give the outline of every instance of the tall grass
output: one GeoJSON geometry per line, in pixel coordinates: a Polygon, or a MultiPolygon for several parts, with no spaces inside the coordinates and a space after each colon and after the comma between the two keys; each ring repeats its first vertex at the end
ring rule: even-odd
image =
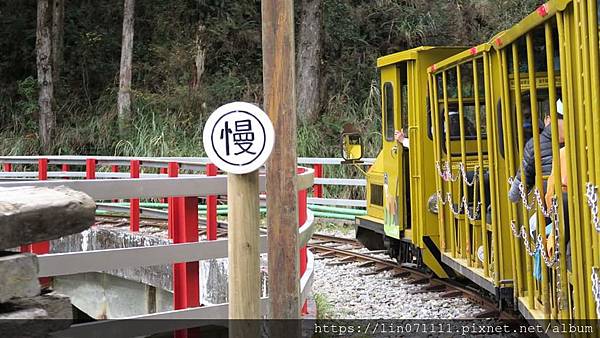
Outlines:
{"type": "MultiPolygon", "coordinates": [[[[190,94],[186,88],[166,93],[135,92],[132,108],[133,118],[130,134],[123,138],[119,138],[115,103],[116,89],[108,90],[92,105],[71,100],[62,100],[63,104],[57,108],[58,124],[54,140],[53,154],[86,155],[132,156],[206,156],[202,144],[202,128],[209,114],[201,98],[190,94]]],[[[341,157],[341,135],[344,124],[351,123],[362,133],[365,157],[376,157],[381,145],[380,118],[380,96],[378,83],[374,80],[369,86],[368,96],[361,102],[351,95],[348,87],[338,94],[330,98],[322,115],[317,121],[299,124],[297,134],[297,154],[303,157],[341,157]]],[[[38,155],[40,149],[35,120],[33,113],[37,104],[35,94],[23,96],[23,100],[12,106],[12,121],[0,129],[0,155],[38,155]],[[18,115],[19,110],[26,112],[18,115]],[[30,110],[22,109],[31,106],[30,110]]],[[[340,186],[326,186],[325,195],[339,198],[364,198],[362,189],[340,186]]],[[[352,166],[324,166],[324,177],[362,177],[362,173],[352,166]]]]}

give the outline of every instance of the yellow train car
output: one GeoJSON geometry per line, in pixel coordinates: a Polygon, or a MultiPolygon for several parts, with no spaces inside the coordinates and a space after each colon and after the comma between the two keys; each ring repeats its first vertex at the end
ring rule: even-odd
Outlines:
{"type": "Polygon", "coordinates": [[[369,247],[375,249],[388,248],[392,257],[406,263],[418,263],[423,262],[439,276],[446,277],[448,272],[441,265],[438,247],[438,229],[435,215],[428,211],[428,202],[435,194],[435,188],[431,183],[434,179],[433,173],[429,169],[433,164],[433,143],[428,112],[427,67],[433,63],[458,52],[465,47],[421,47],[378,58],[377,65],[380,74],[382,99],[382,128],[383,146],[374,164],[366,174],[367,180],[367,216],[357,218],[357,238],[369,247]],[[395,140],[395,132],[401,130],[406,136],[407,141],[404,146],[395,140]]]}
{"type": "MultiPolygon", "coordinates": [[[[357,219],[357,238],[372,248],[385,248],[401,262],[422,263],[440,277],[461,275],[497,297],[500,306],[511,305],[525,317],[533,320],[600,319],[600,218],[598,207],[600,176],[600,49],[599,36],[600,0],[550,0],[509,29],[499,33],[488,42],[469,49],[458,47],[422,47],[382,57],[377,64],[381,76],[383,145],[375,163],[367,173],[367,215],[357,219]]],[[[351,161],[358,161],[362,153],[359,135],[346,135],[346,149],[351,161]]]]}
{"type": "Polygon", "coordinates": [[[506,215],[498,212],[507,207],[497,183],[505,178],[496,174],[495,168],[503,169],[506,161],[499,153],[494,115],[496,110],[496,97],[494,89],[500,87],[492,72],[497,64],[491,56],[492,48],[491,44],[483,44],[464,51],[429,67],[429,83],[434,136],[436,182],[439,207],[438,218],[441,241],[440,247],[442,262],[499,298],[512,298],[513,274],[512,235],[501,226],[507,222],[506,215]]]}

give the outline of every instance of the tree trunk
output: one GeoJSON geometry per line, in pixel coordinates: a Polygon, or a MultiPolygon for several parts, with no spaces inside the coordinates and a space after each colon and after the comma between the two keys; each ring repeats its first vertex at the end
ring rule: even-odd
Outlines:
{"type": "Polygon", "coordinates": [[[125,137],[131,121],[131,97],[130,92],[131,88],[132,66],[132,56],[134,29],[134,10],[135,0],[124,0],[123,32],[122,35],[122,46],[120,70],[120,79],[118,99],[118,111],[119,131],[122,138],[125,137]]]}
{"type": "Polygon", "coordinates": [[[315,120],[319,115],[321,108],[321,92],[320,88],[322,84],[321,71],[322,41],[323,37],[322,0],[302,0],[301,5],[301,18],[298,49],[297,56],[298,69],[297,86],[297,112],[301,121],[315,120]]]}
{"type": "Polygon", "coordinates": [[[51,28],[51,12],[52,0],[38,0],[37,5],[36,53],[37,72],[39,91],[39,136],[43,152],[47,153],[51,150],[55,124],[55,118],[53,108],[54,95],[53,90],[52,63],[51,28]]]}
{"type": "Polygon", "coordinates": [[[195,64],[195,73],[193,74],[192,87],[193,90],[198,90],[200,84],[201,78],[205,70],[206,52],[205,32],[206,30],[205,25],[199,24],[196,36],[195,47],[196,47],[195,64]]]}
{"type": "Polygon", "coordinates": [[[63,49],[64,27],[64,0],[53,0],[52,27],[52,75],[54,83],[58,90],[63,60],[63,49]]]}

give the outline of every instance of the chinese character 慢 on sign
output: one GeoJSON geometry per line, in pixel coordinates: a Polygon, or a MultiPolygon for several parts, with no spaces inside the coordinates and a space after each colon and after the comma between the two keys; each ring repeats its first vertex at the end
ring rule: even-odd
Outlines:
{"type": "Polygon", "coordinates": [[[251,168],[257,169],[265,162],[272,149],[274,138],[273,127],[267,115],[259,108],[248,103],[236,102],[220,107],[210,116],[205,126],[204,135],[204,142],[205,150],[211,161],[224,171],[235,173],[248,172],[251,168]]]}

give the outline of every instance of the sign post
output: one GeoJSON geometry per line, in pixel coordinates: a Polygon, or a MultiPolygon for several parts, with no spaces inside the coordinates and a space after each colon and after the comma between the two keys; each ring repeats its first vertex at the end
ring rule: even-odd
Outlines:
{"type": "MultiPolygon", "coordinates": [[[[229,319],[259,319],[261,314],[260,309],[260,264],[259,219],[260,215],[258,170],[264,163],[272,151],[274,142],[274,131],[269,117],[259,108],[249,103],[235,102],[219,107],[208,119],[203,130],[203,142],[205,150],[211,162],[228,174],[228,231],[229,281],[228,285],[229,311],[229,319]]],[[[246,321],[234,321],[229,327],[229,337],[259,337],[258,326],[246,321]]]]}

